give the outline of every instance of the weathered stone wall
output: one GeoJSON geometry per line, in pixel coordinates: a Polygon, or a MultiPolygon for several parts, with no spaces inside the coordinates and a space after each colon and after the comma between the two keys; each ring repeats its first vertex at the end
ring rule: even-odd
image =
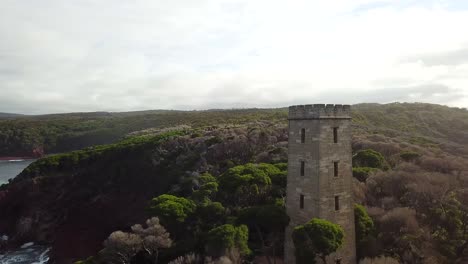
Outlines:
{"type": "Polygon", "coordinates": [[[307,105],[305,106],[293,106],[289,108],[289,124],[288,173],[286,207],[287,212],[291,219],[290,226],[286,229],[285,252],[285,263],[295,263],[294,248],[291,236],[292,230],[295,226],[306,223],[313,218],[322,218],[341,225],[345,231],[345,242],[343,247],[329,258],[328,263],[335,263],[340,258],[342,264],[356,264],[355,245],[354,216],[352,190],[351,121],[349,106],[335,105],[307,105]],[[334,144],[334,135],[333,130],[336,126],[338,130],[338,142],[334,144]],[[338,211],[335,210],[335,196],[339,196],[340,207],[338,211]],[[338,177],[334,177],[334,162],[338,162],[338,177]],[[304,195],[304,209],[300,208],[300,194],[304,195]],[[301,129],[305,129],[305,142],[301,143],[301,129]],[[301,176],[301,161],[305,161],[304,176],[301,176]]]}

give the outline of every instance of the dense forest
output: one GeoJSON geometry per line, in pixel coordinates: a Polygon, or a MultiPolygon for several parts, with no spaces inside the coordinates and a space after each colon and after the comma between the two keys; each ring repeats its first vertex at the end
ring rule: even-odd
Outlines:
{"type": "MultiPolygon", "coordinates": [[[[284,210],[287,158],[287,109],[183,112],[165,111],[121,114],[75,114],[20,118],[1,121],[0,129],[5,143],[1,145],[5,155],[24,137],[36,142],[23,148],[42,146],[47,153],[87,147],[76,151],[49,156],[35,162],[8,184],[0,187],[0,232],[10,235],[17,243],[32,240],[50,244],[52,257],[58,263],[196,263],[280,263],[283,248],[284,228],[290,221],[284,210]],[[99,135],[106,129],[111,135],[102,142],[99,135]],[[93,146],[97,143],[113,144],[93,146]]],[[[364,104],[353,106],[353,165],[356,231],[359,258],[362,263],[467,263],[468,255],[468,110],[428,104],[396,104],[364,104]]],[[[313,219],[301,228],[305,232],[295,237],[298,245],[308,244],[303,235],[319,231],[323,235],[314,250],[297,252],[306,256],[326,254],[339,246],[339,228],[313,219]]]]}

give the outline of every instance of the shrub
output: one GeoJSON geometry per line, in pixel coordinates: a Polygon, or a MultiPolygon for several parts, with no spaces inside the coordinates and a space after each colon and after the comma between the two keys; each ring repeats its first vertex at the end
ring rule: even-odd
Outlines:
{"type": "Polygon", "coordinates": [[[376,171],[379,169],[368,167],[352,167],[353,177],[360,181],[361,182],[365,182],[371,173],[376,171]]]}
{"type": "Polygon", "coordinates": [[[365,149],[367,150],[362,150],[357,152],[353,157],[353,167],[368,167],[386,170],[388,169],[388,165],[384,158],[382,154],[378,152],[371,149],[365,149]]]}
{"type": "Polygon", "coordinates": [[[389,257],[381,256],[382,257],[372,258],[366,258],[360,261],[359,264],[400,264],[398,263],[400,262],[395,259],[389,257]]]}
{"type": "Polygon", "coordinates": [[[405,151],[401,153],[400,154],[400,158],[405,161],[408,162],[414,161],[414,160],[418,159],[421,155],[419,153],[411,151],[405,151]]]}
{"type": "Polygon", "coordinates": [[[221,137],[215,136],[211,138],[206,140],[205,143],[209,146],[221,143],[223,142],[223,139],[221,137]]]}

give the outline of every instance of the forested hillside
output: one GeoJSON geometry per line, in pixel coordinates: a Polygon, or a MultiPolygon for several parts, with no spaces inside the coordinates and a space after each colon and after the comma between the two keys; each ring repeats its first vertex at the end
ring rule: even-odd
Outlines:
{"type": "Polygon", "coordinates": [[[258,120],[275,120],[284,119],[287,111],[283,109],[262,110],[258,109],[249,109],[247,110],[223,110],[201,111],[148,111],[113,113],[101,112],[85,113],[60,114],[37,116],[26,116],[13,119],[0,118],[0,156],[36,156],[44,154],[57,153],[75,150],[94,145],[113,143],[123,138],[129,133],[146,129],[154,129],[182,125],[197,127],[203,127],[222,124],[238,124],[258,120]]]}
{"type": "MultiPolygon", "coordinates": [[[[236,263],[241,259],[258,263],[281,258],[283,245],[283,228],[289,222],[283,207],[285,188],[287,153],[287,109],[272,110],[251,110],[149,113],[148,121],[157,117],[166,121],[127,136],[124,140],[115,143],[47,157],[32,164],[10,184],[0,187],[0,233],[7,233],[15,242],[34,240],[52,245],[52,257],[59,263],[68,263],[92,256],[84,263],[104,263],[125,253],[126,260],[135,263],[168,263],[196,263],[206,258],[228,258],[236,263]],[[158,234],[158,243],[144,244],[150,234],[158,234]]],[[[355,206],[358,255],[361,259],[385,257],[401,263],[466,263],[468,255],[468,111],[428,104],[353,105],[353,169],[355,202],[363,206],[355,206]]],[[[22,122],[29,129],[30,122],[36,122],[38,128],[58,121],[47,116],[46,120],[17,120],[8,124],[14,126],[22,122]]],[[[146,114],[126,117],[96,119],[103,123],[118,120],[141,120],[146,114]]],[[[69,118],[70,125],[77,126],[81,121],[69,118]]]]}
{"type": "MultiPolygon", "coordinates": [[[[277,109],[216,110],[206,111],[166,111],[162,110],[114,113],[101,112],[46,115],[40,116],[20,116],[5,118],[0,117],[0,156],[30,156],[71,151],[94,145],[112,143],[122,139],[130,133],[147,129],[155,129],[183,125],[198,128],[228,124],[239,124],[258,121],[268,121],[282,123],[286,123],[287,109],[277,109]]],[[[431,104],[421,104],[396,103],[387,105],[371,104],[353,105],[353,121],[358,132],[375,133],[392,136],[402,136],[405,141],[421,144],[441,144],[449,151],[466,155],[468,151],[459,145],[468,142],[468,127],[467,110],[431,104]]]]}
{"type": "Polygon", "coordinates": [[[422,146],[437,148],[443,148],[443,150],[454,154],[468,155],[468,150],[466,146],[468,143],[468,110],[459,108],[451,108],[439,105],[429,104],[394,103],[385,105],[373,104],[361,104],[353,107],[353,122],[355,125],[355,136],[363,131],[368,133],[384,135],[390,137],[396,137],[406,142],[422,146]]]}

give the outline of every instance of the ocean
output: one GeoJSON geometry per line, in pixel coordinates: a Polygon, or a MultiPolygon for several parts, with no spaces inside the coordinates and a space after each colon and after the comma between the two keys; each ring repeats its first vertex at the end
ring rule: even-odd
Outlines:
{"type": "MultiPolygon", "coordinates": [[[[34,243],[26,243],[21,247],[15,250],[6,252],[0,252],[0,264],[42,264],[47,263],[48,259],[48,248],[44,246],[40,245],[34,245],[34,243]]],[[[0,160],[0,185],[7,183],[9,179],[13,178],[18,175],[21,171],[35,160],[0,160]]],[[[0,234],[0,244],[2,240],[8,240],[7,236],[0,234]]]]}
{"type": "Polygon", "coordinates": [[[45,264],[49,260],[48,253],[49,249],[47,247],[38,245],[34,245],[34,243],[26,243],[17,250],[1,253],[0,254],[0,264],[45,264]]]}
{"type": "Polygon", "coordinates": [[[36,160],[29,159],[27,160],[0,160],[0,185],[5,184],[3,183],[8,183],[8,179],[14,178],[16,176],[25,168],[30,164],[36,160]]]}

